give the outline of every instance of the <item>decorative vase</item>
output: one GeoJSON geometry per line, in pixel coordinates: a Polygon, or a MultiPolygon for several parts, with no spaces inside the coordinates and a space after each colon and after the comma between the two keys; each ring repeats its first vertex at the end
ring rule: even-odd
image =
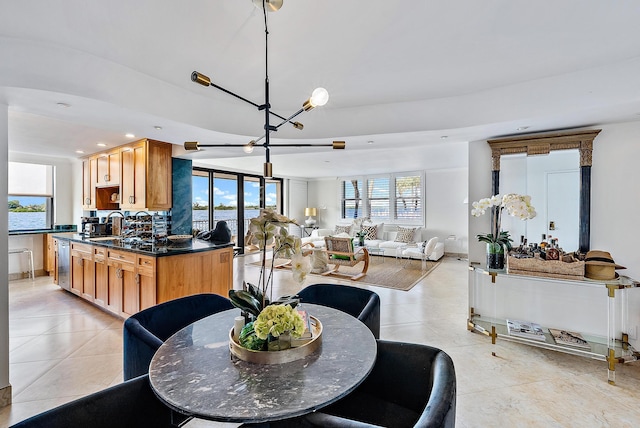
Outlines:
{"type": "Polygon", "coordinates": [[[495,243],[486,243],[487,269],[500,270],[504,269],[505,258],[504,253],[505,255],[504,246],[500,243],[493,242],[495,243]]]}
{"type": "Polygon", "coordinates": [[[291,336],[288,331],[281,334],[280,336],[276,337],[269,335],[267,339],[267,345],[268,351],[280,351],[292,348],[291,347],[291,336]]]}
{"type": "Polygon", "coordinates": [[[293,339],[289,338],[289,344],[290,348],[278,352],[253,350],[242,347],[233,336],[234,329],[232,327],[229,332],[229,348],[231,356],[240,360],[252,363],[261,364],[282,364],[302,359],[315,352],[321,347],[323,326],[319,319],[310,315],[311,323],[312,337],[309,339],[293,339]]]}

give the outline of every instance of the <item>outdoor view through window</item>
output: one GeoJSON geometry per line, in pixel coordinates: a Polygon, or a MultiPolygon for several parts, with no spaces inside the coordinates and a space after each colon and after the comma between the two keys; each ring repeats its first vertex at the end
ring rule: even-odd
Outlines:
{"type": "Polygon", "coordinates": [[[9,162],[8,175],[8,231],[25,230],[48,229],[52,227],[53,221],[53,166],[36,164],[9,162]]]}
{"type": "MultiPolygon", "coordinates": [[[[231,174],[215,173],[211,175],[207,172],[199,171],[194,171],[193,180],[192,211],[194,228],[201,231],[215,228],[216,221],[225,220],[231,230],[232,235],[237,235],[238,225],[238,176],[231,174]],[[209,221],[209,209],[214,206],[213,215],[214,226],[210,228],[209,221]],[[214,181],[210,188],[210,179],[214,181]],[[213,189],[211,194],[209,188],[213,189]]],[[[244,207],[244,221],[246,230],[249,220],[259,216],[260,208],[260,182],[258,178],[244,176],[244,201],[240,201],[244,207]]],[[[265,192],[265,204],[267,208],[278,209],[279,182],[271,182],[267,181],[265,192]]]]}

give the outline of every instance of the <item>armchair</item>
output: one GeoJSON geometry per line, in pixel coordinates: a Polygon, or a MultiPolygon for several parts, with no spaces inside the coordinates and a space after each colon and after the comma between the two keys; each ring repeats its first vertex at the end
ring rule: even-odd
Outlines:
{"type": "Polygon", "coordinates": [[[376,339],[380,336],[380,298],[375,292],[347,285],[333,284],[312,284],[301,290],[298,294],[302,303],[311,303],[326,306],[337,309],[350,314],[364,323],[371,331],[376,339]]]}
{"type": "Polygon", "coordinates": [[[103,428],[112,427],[147,427],[168,428],[175,427],[174,423],[184,422],[188,417],[181,416],[174,413],[160,401],[150,387],[148,375],[144,375],[75,400],[26,419],[10,428],[58,428],[81,427],[103,428]]]}
{"type": "Polygon", "coordinates": [[[345,276],[355,281],[360,279],[365,276],[369,265],[369,253],[366,247],[360,247],[355,252],[352,238],[340,237],[324,237],[325,241],[326,251],[329,257],[328,263],[334,265],[334,268],[321,274],[324,275],[332,275],[330,274],[345,276]],[[347,266],[352,267],[361,262],[364,263],[362,271],[355,275],[344,274],[338,271],[340,266],[347,266]]]}
{"type": "Polygon", "coordinates": [[[456,393],[456,381],[454,365],[450,357],[442,350],[425,345],[378,340],[378,353],[376,362],[372,371],[362,384],[351,393],[338,401],[313,413],[301,417],[275,422],[271,427],[351,427],[355,428],[376,427],[409,427],[432,428],[440,427],[451,428],[455,427],[456,393]]]}
{"type": "Polygon", "coordinates": [[[149,365],[154,354],[164,341],[177,331],[198,320],[215,313],[234,308],[228,298],[215,294],[198,294],[172,300],[150,307],[131,316],[124,322],[123,333],[124,379],[127,380],[148,373],[149,365]]]}

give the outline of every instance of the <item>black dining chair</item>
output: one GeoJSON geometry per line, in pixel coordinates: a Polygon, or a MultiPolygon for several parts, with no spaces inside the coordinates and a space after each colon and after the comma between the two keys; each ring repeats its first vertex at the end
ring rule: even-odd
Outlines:
{"type": "Polygon", "coordinates": [[[380,298],[375,292],[352,286],[336,284],[312,284],[301,290],[298,294],[302,304],[307,303],[316,304],[337,309],[350,314],[364,323],[371,331],[377,340],[380,335],[380,298]]]}
{"type": "Polygon", "coordinates": [[[351,393],[336,402],[313,413],[300,417],[271,423],[272,428],[299,427],[321,427],[326,428],[339,427],[362,428],[376,426],[392,427],[449,428],[455,426],[456,395],[456,379],[453,361],[443,350],[425,345],[378,340],[378,352],[376,362],[372,371],[362,384],[351,393]]]}
{"type": "Polygon", "coordinates": [[[144,375],[103,390],[75,400],[26,419],[12,426],[11,428],[73,428],[77,427],[106,428],[116,427],[129,428],[149,427],[160,428],[175,428],[175,424],[185,421],[185,417],[175,414],[158,399],[150,387],[148,375],[144,375]]]}
{"type": "Polygon", "coordinates": [[[124,380],[126,380],[148,373],[150,362],[157,349],[173,334],[192,323],[208,316],[234,307],[228,298],[215,294],[198,294],[172,300],[150,307],[135,314],[125,320],[123,328],[123,362],[124,380]]]}

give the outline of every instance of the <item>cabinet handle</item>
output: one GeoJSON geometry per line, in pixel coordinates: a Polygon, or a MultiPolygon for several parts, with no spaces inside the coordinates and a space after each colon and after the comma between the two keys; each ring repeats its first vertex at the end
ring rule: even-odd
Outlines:
{"type": "Polygon", "coordinates": [[[140,281],[140,276],[141,275],[137,274],[136,273],[135,280],[136,285],[139,285],[140,281]]]}
{"type": "Polygon", "coordinates": [[[89,198],[85,198],[85,204],[88,205],[91,203],[91,199],[89,198]]]}
{"type": "Polygon", "coordinates": [[[109,182],[110,180],[110,178],[108,174],[105,174],[104,176],[104,180],[105,182],[109,182]]]}
{"type": "Polygon", "coordinates": [[[121,268],[117,268],[116,273],[116,277],[120,279],[123,278],[122,271],[122,269],[121,268]]]}

